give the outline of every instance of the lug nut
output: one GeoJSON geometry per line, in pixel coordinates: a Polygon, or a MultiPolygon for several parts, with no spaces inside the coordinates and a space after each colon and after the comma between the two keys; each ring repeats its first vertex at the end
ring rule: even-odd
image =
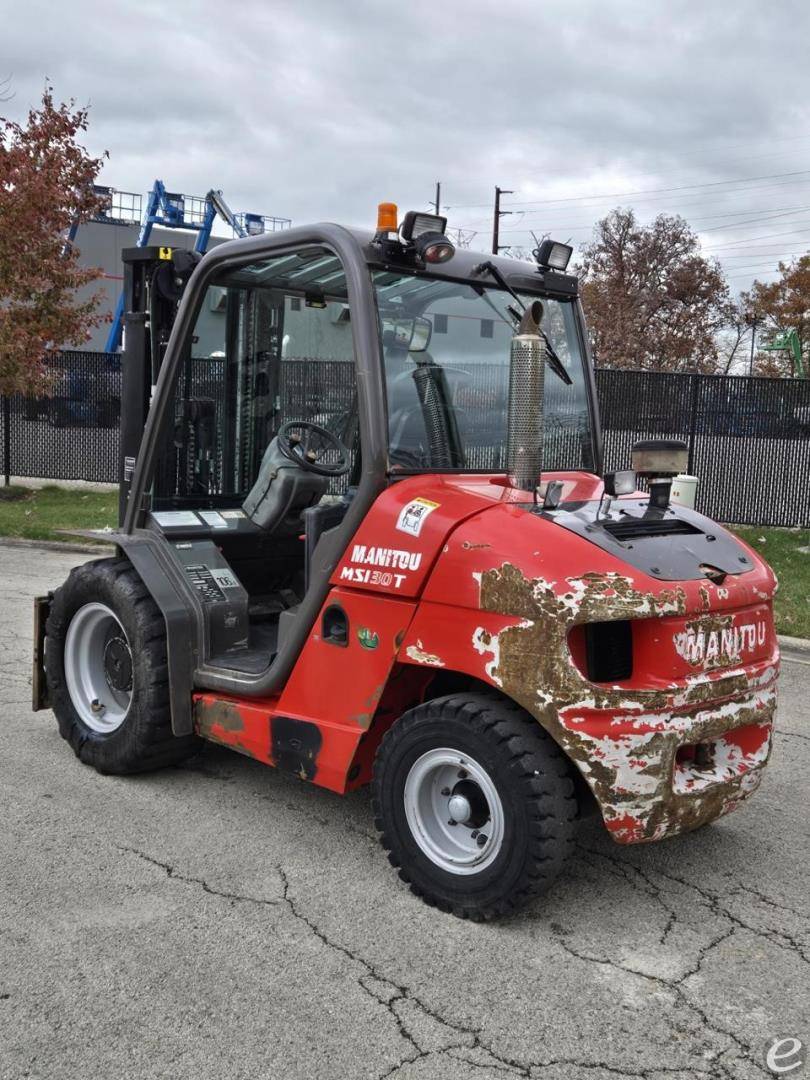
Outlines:
{"type": "Polygon", "coordinates": [[[488,837],[483,833],[479,833],[476,838],[477,845],[481,848],[487,843],[488,837]]]}
{"type": "Polygon", "coordinates": [[[452,818],[448,820],[448,825],[451,826],[456,826],[458,823],[452,818]]]}
{"type": "Polygon", "coordinates": [[[468,777],[468,773],[465,769],[461,769],[458,771],[458,775],[459,779],[465,779],[468,777]]]}
{"type": "Polygon", "coordinates": [[[471,839],[476,839],[479,835],[478,829],[474,829],[471,834],[471,839]]]}
{"type": "Polygon", "coordinates": [[[441,795],[445,797],[449,797],[451,793],[451,789],[447,787],[444,787],[441,791],[441,795]]]}

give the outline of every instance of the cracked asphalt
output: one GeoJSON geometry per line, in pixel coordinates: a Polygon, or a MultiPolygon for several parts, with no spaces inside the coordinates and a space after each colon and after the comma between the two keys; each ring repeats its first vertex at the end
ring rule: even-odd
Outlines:
{"type": "Polygon", "coordinates": [[[0,806],[0,1077],[121,1080],[125,1078],[405,1080],[541,1080],[677,1080],[766,1078],[765,1042],[778,1034],[810,1039],[810,816],[808,812],[810,664],[785,663],[773,759],[760,793],[739,811],[698,833],[645,847],[620,849],[594,820],[584,824],[576,857],[554,891],[519,917],[488,926],[464,923],[425,907],[397,880],[376,840],[367,793],[341,798],[214,747],[180,768],[127,779],[101,776],[81,765],[59,737],[51,714],[30,712],[31,598],[61,582],[80,554],[0,546],[0,806]]]}

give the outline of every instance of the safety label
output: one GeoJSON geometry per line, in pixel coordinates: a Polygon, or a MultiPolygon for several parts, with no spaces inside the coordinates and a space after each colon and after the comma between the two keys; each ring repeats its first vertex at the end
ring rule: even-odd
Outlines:
{"type": "Polygon", "coordinates": [[[398,530],[416,537],[419,537],[426,518],[441,504],[422,498],[416,498],[404,506],[399,515],[396,526],[398,530]]]}

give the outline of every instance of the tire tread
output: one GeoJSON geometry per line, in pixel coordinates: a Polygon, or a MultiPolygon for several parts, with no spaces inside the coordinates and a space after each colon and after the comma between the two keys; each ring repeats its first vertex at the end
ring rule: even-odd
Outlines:
{"type": "Polygon", "coordinates": [[[61,736],[68,742],[79,759],[103,773],[124,774],[151,770],[176,764],[198,751],[201,741],[195,736],[175,737],[172,732],[169,702],[169,682],[165,624],[162,614],[128,559],[120,557],[92,561],[73,568],[65,582],[55,593],[46,625],[46,673],[50,696],[61,736]],[[139,687],[130,713],[122,726],[110,735],[99,737],[84,725],[72,705],[64,674],[63,651],[68,625],[77,605],[94,594],[115,610],[116,605],[125,607],[137,628],[140,646],[133,655],[133,667],[137,672],[139,687]]]}
{"type": "Polygon", "coordinates": [[[569,761],[556,744],[526,711],[506,699],[481,693],[455,694],[428,701],[406,712],[382,737],[375,763],[372,803],[376,828],[391,863],[412,892],[426,902],[456,916],[478,921],[512,914],[552,884],[566,858],[573,852],[579,809],[569,761]],[[519,879],[507,894],[483,904],[449,901],[437,888],[432,891],[413,879],[408,856],[385,817],[383,793],[386,772],[417,729],[426,722],[463,720],[471,730],[491,743],[519,787],[529,823],[529,845],[519,879]]]}

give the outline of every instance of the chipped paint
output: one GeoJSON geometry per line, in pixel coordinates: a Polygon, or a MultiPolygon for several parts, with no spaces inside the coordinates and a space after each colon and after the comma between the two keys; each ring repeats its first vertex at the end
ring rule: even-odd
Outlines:
{"type": "Polygon", "coordinates": [[[700,670],[668,685],[644,689],[591,684],[577,668],[568,645],[568,632],[577,624],[592,621],[690,616],[686,594],[680,584],[655,591],[638,591],[631,579],[617,573],[590,573],[558,581],[525,577],[520,569],[507,563],[480,574],[481,611],[516,617],[515,622],[494,633],[482,624],[473,631],[472,646],[485,660],[485,675],[539,720],[579,767],[600,805],[607,828],[619,843],[647,841],[696,827],[735,808],[754,788],[769,756],[777,669],[774,659],[741,667],[741,656],[749,645],[763,647],[767,628],[753,623],[732,627],[732,616],[712,613],[708,586],[698,589],[699,615],[686,623],[681,655],[700,670]],[[678,748],[700,742],[712,745],[712,766],[697,770],[677,758],[678,748]]]}
{"type": "Polygon", "coordinates": [[[767,639],[767,626],[764,619],[733,625],[733,616],[729,614],[704,617],[687,622],[685,630],[674,635],[673,641],[676,652],[692,666],[717,667],[729,662],[739,662],[745,652],[753,653],[764,645],[767,639]]]}
{"type": "Polygon", "coordinates": [[[423,645],[421,640],[417,640],[416,644],[409,646],[406,650],[406,655],[415,662],[429,666],[438,667],[444,667],[446,663],[438,656],[424,651],[423,645]]]}
{"type": "Polygon", "coordinates": [[[220,700],[204,708],[199,703],[196,710],[197,728],[199,735],[210,739],[213,728],[218,728],[223,732],[234,734],[244,731],[244,720],[237,706],[228,701],[220,700]]]}

